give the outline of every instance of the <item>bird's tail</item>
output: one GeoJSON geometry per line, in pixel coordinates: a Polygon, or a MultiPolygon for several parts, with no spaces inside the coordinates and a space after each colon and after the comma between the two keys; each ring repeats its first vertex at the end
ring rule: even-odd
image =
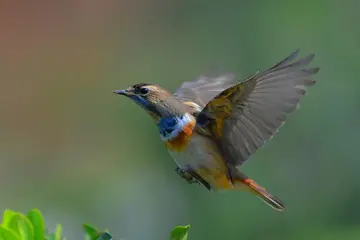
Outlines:
{"type": "Polygon", "coordinates": [[[243,180],[242,179],[242,183],[246,185],[252,193],[253,193],[271,207],[279,211],[285,211],[285,207],[281,200],[280,200],[276,197],[272,195],[250,178],[248,178],[243,180]]]}
{"type": "Polygon", "coordinates": [[[244,189],[244,185],[246,190],[248,190],[256,196],[258,197],[271,207],[276,210],[279,211],[285,211],[285,207],[282,201],[280,200],[276,197],[271,194],[253,180],[249,178],[240,172],[239,172],[235,175],[240,175],[240,178],[233,179],[234,184],[236,189],[244,189]]]}

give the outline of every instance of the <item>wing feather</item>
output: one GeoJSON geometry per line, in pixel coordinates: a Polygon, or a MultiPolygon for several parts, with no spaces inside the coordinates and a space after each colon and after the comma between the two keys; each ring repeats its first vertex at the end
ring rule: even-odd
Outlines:
{"type": "Polygon", "coordinates": [[[205,107],[205,105],[223,90],[236,84],[235,79],[233,74],[222,74],[215,76],[208,76],[204,75],[199,77],[194,81],[189,82],[185,82],[177,89],[173,95],[177,98],[185,102],[189,101],[194,102],[199,105],[201,109],[205,107]]]}
{"type": "Polygon", "coordinates": [[[307,87],[314,85],[315,81],[310,78],[319,71],[319,68],[305,68],[314,59],[314,53],[297,61],[294,61],[298,55],[299,49],[292,53],[282,61],[265,71],[255,75],[236,85],[230,87],[221,92],[205,106],[203,110],[197,117],[198,125],[202,128],[202,132],[206,132],[216,137],[219,146],[225,156],[227,163],[234,166],[242,165],[246,160],[269,140],[273,137],[286,120],[288,115],[296,109],[302,96],[306,95],[307,91],[307,87]]]}

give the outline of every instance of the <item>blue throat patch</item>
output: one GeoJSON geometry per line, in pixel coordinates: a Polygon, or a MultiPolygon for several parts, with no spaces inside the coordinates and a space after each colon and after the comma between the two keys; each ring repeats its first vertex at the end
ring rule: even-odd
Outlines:
{"type": "Polygon", "coordinates": [[[166,117],[159,120],[158,126],[159,132],[160,130],[161,137],[165,138],[169,138],[171,136],[172,132],[176,130],[178,127],[178,122],[184,117],[172,116],[170,117],[166,117]]]}
{"type": "Polygon", "coordinates": [[[157,125],[160,132],[160,133],[162,140],[170,140],[176,137],[179,133],[179,132],[183,130],[184,126],[186,126],[189,122],[193,121],[192,120],[188,114],[186,114],[182,116],[173,116],[162,118],[157,125]]]}

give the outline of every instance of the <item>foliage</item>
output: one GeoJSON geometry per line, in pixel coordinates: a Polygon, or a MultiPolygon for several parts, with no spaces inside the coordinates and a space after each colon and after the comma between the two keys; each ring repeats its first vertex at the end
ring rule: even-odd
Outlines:
{"type": "MultiPolygon", "coordinates": [[[[41,213],[38,209],[34,209],[28,212],[27,215],[7,209],[4,212],[2,222],[0,226],[0,240],[67,240],[63,237],[62,230],[62,225],[58,224],[55,229],[54,233],[50,233],[46,231],[45,225],[43,217],[41,213]]],[[[102,232],[91,226],[85,223],[83,226],[85,233],[85,240],[113,240],[113,238],[106,230],[102,232]]]]}
{"type": "Polygon", "coordinates": [[[190,225],[185,225],[187,226],[178,226],[176,227],[172,230],[170,240],[187,240],[188,232],[190,225]]]}
{"type": "MultiPolygon", "coordinates": [[[[7,209],[4,212],[2,222],[0,226],[0,240],[66,240],[62,234],[62,225],[58,224],[55,229],[54,233],[47,233],[45,226],[44,219],[41,213],[38,209],[34,209],[28,212],[27,215],[7,209]]],[[[83,229],[85,233],[85,240],[115,240],[108,232],[108,228],[103,231],[100,231],[95,227],[88,224],[83,224],[83,229]]],[[[187,240],[188,230],[191,226],[187,225],[185,226],[177,226],[172,230],[170,240],[187,240]]]]}

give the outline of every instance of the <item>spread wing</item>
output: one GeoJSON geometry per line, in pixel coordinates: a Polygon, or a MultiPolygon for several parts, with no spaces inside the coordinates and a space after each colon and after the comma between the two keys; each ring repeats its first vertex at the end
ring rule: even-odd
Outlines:
{"type": "Polygon", "coordinates": [[[316,83],[310,78],[318,72],[319,68],[305,68],[314,59],[314,53],[298,61],[294,61],[300,51],[297,50],[282,61],[264,72],[255,75],[238,84],[227,89],[222,92],[209,102],[203,110],[197,117],[197,123],[205,133],[214,136],[226,160],[229,165],[238,166],[242,164],[258,149],[275,134],[285,121],[289,113],[293,112],[297,108],[301,97],[305,95],[307,91],[307,87],[316,83]]]}
{"type": "Polygon", "coordinates": [[[173,95],[177,98],[182,100],[184,102],[193,102],[199,105],[202,110],[205,107],[207,103],[219,94],[223,90],[232,86],[236,84],[235,80],[234,75],[230,74],[225,74],[217,76],[206,76],[204,75],[199,77],[194,81],[189,82],[185,82],[177,89],[173,95]]]}

